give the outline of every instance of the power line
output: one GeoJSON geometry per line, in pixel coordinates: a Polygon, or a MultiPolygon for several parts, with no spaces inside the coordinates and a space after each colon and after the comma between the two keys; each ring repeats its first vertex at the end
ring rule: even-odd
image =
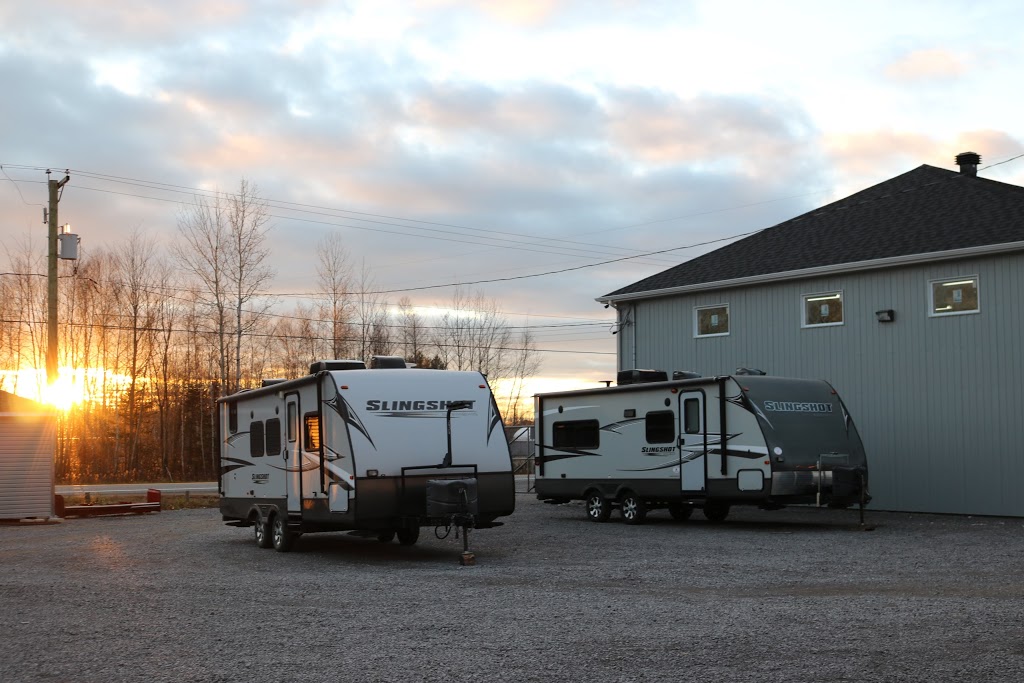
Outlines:
{"type": "MultiPolygon", "coordinates": [[[[502,315],[511,315],[529,317],[541,317],[574,320],[583,320],[589,322],[527,325],[508,325],[504,329],[515,330],[530,330],[572,327],[595,327],[608,325],[611,321],[606,319],[586,318],[575,318],[571,316],[561,316],[511,312],[498,310],[493,312],[502,315]]],[[[243,313],[297,321],[355,326],[366,324],[392,329],[406,329],[408,325],[392,324],[363,323],[357,320],[345,320],[333,321],[327,318],[303,316],[248,309],[242,309],[243,313]]],[[[187,298],[166,293],[166,290],[179,291],[181,287],[164,286],[151,284],[144,287],[139,287],[139,291],[159,297],[204,306],[215,306],[214,302],[187,298]]],[[[97,286],[107,285],[125,287],[130,287],[124,281],[107,279],[99,280],[91,277],[76,274],[58,276],[63,279],[85,280],[97,286]]],[[[45,274],[37,273],[0,272],[0,276],[29,277],[46,278],[45,274]]],[[[491,313],[492,311],[465,308],[458,311],[468,315],[479,313],[491,313]]],[[[450,328],[444,326],[418,325],[417,329],[429,330],[450,328]]],[[[432,308],[444,310],[451,310],[441,306],[419,306],[416,308],[432,308]]],[[[395,307],[394,302],[382,302],[389,307],[395,307]]],[[[123,318],[129,314],[107,314],[123,318]]]]}
{"type": "MultiPolygon", "coordinates": [[[[288,221],[294,221],[410,237],[418,237],[491,248],[505,248],[536,253],[552,254],[555,249],[561,250],[556,255],[580,257],[580,253],[566,253],[567,248],[592,255],[611,250],[621,252],[640,251],[631,248],[580,242],[576,241],[477,228],[340,209],[272,199],[261,199],[268,207],[334,218],[347,218],[373,224],[463,237],[471,239],[457,239],[413,232],[403,232],[349,223],[325,221],[280,214],[268,213],[268,217],[288,221]],[[512,237],[499,237],[487,235],[474,236],[435,228],[424,228],[375,219],[383,218],[444,227],[450,227],[512,237]],[[535,249],[519,246],[524,238],[548,249],[535,249]],[[375,217],[369,218],[339,216],[326,212],[346,213],[375,217]],[[539,242],[563,243],[570,246],[563,247],[557,244],[544,245],[539,242]],[[498,243],[470,241],[472,239],[491,240],[498,243]]],[[[171,203],[186,206],[201,207],[199,203],[183,201],[177,198],[158,197],[76,184],[76,189],[171,203]]],[[[119,181],[131,185],[165,191],[161,188],[144,184],[119,181]]],[[[76,171],[77,174],[99,180],[104,178],[82,171],[76,171]]],[[[197,197],[212,199],[218,195],[201,194],[197,197]]],[[[220,196],[233,197],[238,196],[229,192],[221,192],[220,196]]],[[[190,187],[193,192],[213,192],[190,187]]],[[[20,180],[16,182],[37,183],[42,181],[20,180]]],[[[187,190],[165,190],[182,193],[187,190]]]]}
{"type": "MultiPolygon", "coordinates": [[[[476,345],[467,343],[456,344],[432,342],[423,345],[423,349],[440,348],[458,348],[470,350],[486,349],[500,351],[547,353],[574,353],[586,355],[615,355],[616,352],[591,351],[567,349],[544,349],[532,348],[476,345]]],[[[84,323],[66,322],[63,326],[72,327],[124,331],[160,333],[194,334],[204,336],[216,336],[216,331],[182,329],[170,327],[156,327],[146,326],[134,327],[97,323],[84,323]]],[[[247,332],[242,335],[246,338],[327,342],[336,341],[350,343],[360,343],[364,340],[356,338],[343,338],[335,340],[327,337],[286,334],[247,332]]],[[[0,319],[1,324],[40,324],[36,321],[14,319],[0,319]]],[[[395,342],[392,346],[397,347],[406,346],[403,342],[395,342]]]]}

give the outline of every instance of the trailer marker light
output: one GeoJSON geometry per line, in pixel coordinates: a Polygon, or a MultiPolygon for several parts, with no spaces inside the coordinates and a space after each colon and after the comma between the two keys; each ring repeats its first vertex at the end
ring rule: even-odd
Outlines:
{"type": "Polygon", "coordinates": [[[342,385],[341,384],[340,389],[345,390],[349,389],[348,385],[342,385]]]}
{"type": "Polygon", "coordinates": [[[764,462],[765,465],[770,465],[770,459],[766,459],[764,462]]]}
{"type": "Polygon", "coordinates": [[[354,480],[354,475],[350,475],[349,478],[350,480],[354,480]]]}
{"type": "Polygon", "coordinates": [[[478,388],[484,389],[487,388],[485,384],[481,384],[477,386],[479,387],[478,388]]]}
{"type": "Polygon", "coordinates": [[[672,388],[671,391],[671,393],[675,394],[678,393],[678,389],[676,388],[672,388]]]}

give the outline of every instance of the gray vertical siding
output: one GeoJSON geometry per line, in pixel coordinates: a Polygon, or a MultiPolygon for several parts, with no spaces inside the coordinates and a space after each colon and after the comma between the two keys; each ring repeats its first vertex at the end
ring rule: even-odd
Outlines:
{"type": "MultiPolygon", "coordinates": [[[[849,407],[868,449],[874,507],[894,510],[1024,516],[1024,343],[1024,303],[1024,255],[1014,254],[699,293],[635,302],[636,367],[696,371],[706,375],[732,373],[737,367],[758,367],[772,374],[825,379],[833,384],[849,407]],[[979,275],[980,314],[929,318],[929,279],[979,275]],[[801,295],[834,290],[844,291],[844,326],[801,329],[801,295]],[[730,336],[695,339],[693,335],[693,307],[723,303],[730,305],[730,336]],[[875,310],[895,309],[895,323],[877,323],[875,310]]],[[[620,368],[631,366],[633,329],[620,336],[620,368]]]]}

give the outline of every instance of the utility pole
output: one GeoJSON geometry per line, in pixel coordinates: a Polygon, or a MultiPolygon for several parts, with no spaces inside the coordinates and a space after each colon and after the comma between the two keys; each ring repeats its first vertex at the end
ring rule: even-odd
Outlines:
{"type": "Polygon", "coordinates": [[[48,385],[53,385],[58,377],[58,330],[57,319],[58,297],[58,206],[61,188],[71,179],[67,173],[60,182],[49,178],[50,171],[47,169],[49,200],[48,223],[48,296],[47,319],[47,352],[46,359],[47,379],[48,385]]]}

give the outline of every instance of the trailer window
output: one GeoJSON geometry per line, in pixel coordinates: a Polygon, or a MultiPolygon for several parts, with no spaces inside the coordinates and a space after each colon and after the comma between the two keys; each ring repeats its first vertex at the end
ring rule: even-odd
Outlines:
{"type": "Polygon", "coordinates": [[[304,449],[307,451],[319,451],[320,447],[320,416],[318,412],[304,414],[304,449]]]}
{"type": "Polygon", "coordinates": [[[554,422],[553,427],[553,448],[597,448],[599,444],[599,424],[597,420],[582,420],[578,421],[570,421],[554,422]]]}
{"type": "Polygon", "coordinates": [[[700,433],[701,422],[700,405],[699,399],[693,398],[684,400],[684,429],[687,434],[693,434],[700,433]]]}
{"type": "Polygon", "coordinates": [[[264,426],[262,421],[254,421],[250,423],[250,456],[254,458],[264,456],[264,426]]]}
{"type": "Polygon", "coordinates": [[[646,437],[647,443],[670,443],[675,441],[675,414],[671,411],[657,411],[647,413],[645,417],[646,437]]]}
{"type": "Polygon", "coordinates": [[[229,432],[233,434],[237,432],[238,428],[238,420],[237,403],[230,403],[228,407],[228,424],[229,432]]]}
{"type": "Polygon", "coordinates": [[[287,438],[289,442],[294,442],[296,438],[298,422],[297,411],[297,404],[293,403],[288,403],[287,408],[287,438]]]}
{"type": "Polygon", "coordinates": [[[281,451],[281,427],[279,418],[273,418],[266,421],[265,432],[266,453],[270,455],[278,455],[281,451]]]}

